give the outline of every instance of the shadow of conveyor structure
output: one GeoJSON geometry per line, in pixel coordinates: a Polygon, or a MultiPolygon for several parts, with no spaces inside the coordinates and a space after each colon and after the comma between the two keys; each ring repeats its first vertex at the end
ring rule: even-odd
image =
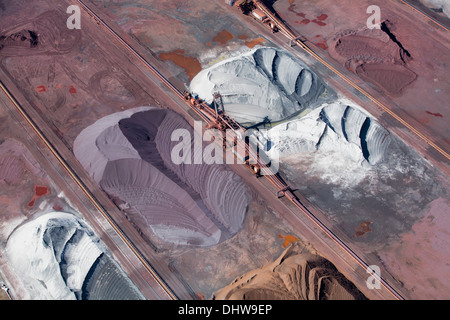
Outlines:
{"type": "Polygon", "coordinates": [[[398,45],[400,52],[400,56],[404,64],[412,60],[412,57],[408,50],[405,49],[402,44],[397,38],[391,31],[392,25],[389,20],[385,20],[385,21],[381,23],[381,30],[386,33],[393,42],[398,45]]]}

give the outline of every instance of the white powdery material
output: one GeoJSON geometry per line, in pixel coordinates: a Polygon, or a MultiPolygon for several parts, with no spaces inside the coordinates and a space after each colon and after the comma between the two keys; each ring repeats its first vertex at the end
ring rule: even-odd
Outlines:
{"type": "Polygon", "coordinates": [[[364,179],[370,171],[371,167],[383,161],[391,142],[390,134],[371,117],[356,108],[350,107],[340,102],[326,103],[301,118],[283,123],[267,131],[264,138],[271,141],[272,148],[267,154],[273,159],[279,157],[281,162],[285,161],[292,164],[305,161],[309,164],[305,172],[311,175],[320,176],[324,181],[348,185],[355,185],[364,179]]]}
{"type": "Polygon", "coordinates": [[[420,0],[427,6],[436,9],[442,9],[445,15],[450,18],[450,1],[448,0],[420,0]]]}
{"type": "Polygon", "coordinates": [[[211,105],[213,101],[213,94],[218,91],[222,95],[225,111],[237,121],[243,123],[257,123],[265,121],[277,122],[303,110],[316,100],[323,87],[317,80],[316,76],[302,63],[284,51],[271,48],[258,48],[240,56],[231,58],[218,63],[209,68],[203,70],[191,81],[190,90],[211,105]]]}
{"type": "Polygon", "coordinates": [[[7,243],[6,250],[7,256],[13,267],[20,275],[24,281],[32,290],[32,299],[76,299],[74,291],[80,291],[85,278],[96,259],[100,256],[102,252],[97,245],[98,241],[91,237],[92,233],[73,215],[61,212],[50,212],[23,225],[13,232],[7,243]]]}
{"type": "Polygon", "coordinates": [[[268,131],[266,138],[272,142],[273,148],[268,152],[269,156],[278,154],[275,150],[283,157],[298,153],[318,151],[332,151],[339,152],[356,162],[360,164],[365,161],[373,165],[383,160],[384,153],[389,146],[391,141],[388,132],[372,118],[361,112],[357,109],[337,102],[335,103],[325,103],[302,118],[286,122],[276,126],[268,131]]]}

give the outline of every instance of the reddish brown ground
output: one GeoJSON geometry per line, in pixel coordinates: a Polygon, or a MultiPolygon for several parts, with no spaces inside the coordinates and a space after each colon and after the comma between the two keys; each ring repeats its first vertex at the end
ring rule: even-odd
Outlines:
{"type": "Polygon", "coordinates": [[[71,94],[76,94],[77,92],[76,88],[72,85],[71,84],[69,91],[71,94]]]}
{"type": "Polygon", "coordinates": [[[35,203],[36,200],[41,197],[48,194],[49,192],[48,188],[46,186],[42,186],[36,185],[34,189],[35,192],[34,195],[28,204],[28,207],[33,207],[35,203]]]}
{"type": "Polygon", "coordinates": [[[327,19],[328,17],[328,15],[326,14],[321,14],[321,15],[317,17],[317,20],[323,21],[327,19]]]}
{"type": "Polygon", "coordinates": [[[405,67],[401,65],[391,64],[367,64],[356,67],[356,72],[361,78],[373,83],[384,89],[384,90],[390,94],[395,95],[401,94],[405,88],[413,82],[417,78],[416,74],[405,67]]]}
{"type": "Polygon", "coordinates": [[[440,113],[435,113],[428,111],[426,111],[427,114],[437,117],[443,118],[443,115],[440,113]]]}
{"type": "Polygon", "coordinates": [[[277,238],[284,239],[284,243],[282,245],[283,248],[287,248],[290,244],[295,242],[299,240],[298,238],[292,235],[285,235],[279,234],[277,238]]]}
{"type": "Polygon", "coordinates": [[[186,56],[184,50],[178,49],[173,51],[159,54],[159,58],[164,61],[170,60],[171,61],[180,67],[184,69],[190,80],[199,72],[200,72],[202,68],[200,63],[197,58],[186,56]]]}
{"type": "Polygon", "coordinates": [[[367,233],[372,231],[371,224],[373,223],[369,221],[362,221],[355,229],[355,236],[358,237],[362,236],[367,233]]]}
{"type": "Polygon", "coordinates": [[[255,39],[254,39],[250,41],[245,41],[245,45],[251,49],[255,47],[256,45],[260,45],[266,41],[262,38],[260,37],[255,39]]]}
{"type": "Polygon", "coordinates": [[[35,89],[37,93],[39,93],[46,92],[47,90],[46,86],[42,85],[38,86],[35,88],[35,89]]]}

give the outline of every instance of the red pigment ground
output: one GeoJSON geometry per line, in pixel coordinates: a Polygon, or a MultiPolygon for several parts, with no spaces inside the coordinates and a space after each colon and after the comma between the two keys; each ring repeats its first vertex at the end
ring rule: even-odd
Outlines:
{"type": "Polygon", "coordinates": [[[415,80],[417,76],[414,72],[401,65],[391,64],[386,63],[378,64],[372,63],[374,64],[364,64],[357,67],[355,71],[362,79],[373,83],[387,91],[390,94],[401,94],[405,88],[415,80]]]}
{"type": "Polygon", "coordinates": [[[291,4],[288,10],[295,13],[296,15],[305,19],[298,21],[295,22],[304,25],[306,25],[310,23],[311,22],[313,22],[320,26],[326,26],[327,24],[322,21],[326,20],[328,17],[328,15],[324,14],[322,14],[315,19],[311,21],[311,20],[306,18],[306,14],[302,13],[299,13],[294,10],[295,5],[291,4]]]}
{"type": "Polygon", "coordinates": [[[199,72],[202,70],[200,62],[196,58],[183,55],[186,53],[182,50],[178,49],[171,52],[163,53],[159,54],[159,58],[164,61],[169,60],[184,69],[190,80],[199,72]]]}
{"type": "Polygon", "coordinates": [[[76,94],[77,92],[76,88],[72,85],[71,84],[69,91],[71,94],[76,94]]]}
{"type": "Polygon", "coordinates": [[[46,92],[47,90],[46,86],[42,85],[38,86],[35,88],[35,89],[37,93],[39,93],[46,92]]]}
{"type": "Polygon", "coordinates": [[[315,19],[311,21],[313,22],[320,26],[326,26],[327,24],[319,20],[315,19]]]}
{"type": "Polygon", "coordinates": [[[300,21],[295,21],[300,24],[305,25],[309,24],[311,21],[308,19],[304,19],[300,21]]]}
{"type": "Polygon", "coordinates": [[[358,237],[362,236],[367,233],[372,231],[371,224],[373,223],[369,221],[362,221],[355,229],[355,236],[358,237]]]}
{"type": "Polygon", "coordinates": [[[52,206],[53,210],[57,211],[61,211],[64,209],[59,205],[57,204],[52,206]]]}
{"type": "Polygon", "coordinates": [[[324,50],[327,50],[328,48],[327,44],[324,42],[318,42],[320,43],[316,43],[316,47],[317,46],[324,50]]]}
{"type": "Polygon", "coordinates": [[[304,13],[295,11],[296,4],[295,4],[292,2],[290,2],[290,6],[288,7],[288,11],[295,13],[296,15],[300,17],[304,18],[307,16],[304,13]]]}
{"type": "Polygon", "coordinates": [[[428,114],[436,117],[440,117],[443,118],[443,115],[439,113],[435,113],[428,111],[425,112],[428,114]]]}
{"type": "Polygon", "coordinates": [[[355,34],[340,37],[333,46],[329,50],[331,56],[341,62],[348,67],[352,68],[357,75],[361,77],[364,81],[371,82],[391,95],[400,95],[418,77],[415,73],[406,67],[404,60],[403,52],[399,48],[392,40],[386,43],[376,38],[355,34]]]}
{"type": "Polygon", "coordinates": [[[321,14],[321,15],[317,17],[317,20],[323,21],[327,19],[328,17],[329,16],[325,14],[321,14]]]}
{"type": "Polygon", "coordinates": [[[33,197],[28,204],[28,207],[33,207],[35,203],[35,202],[38,198],[43,196],[49,193],[49,191],[47,187],[43,186],[36,185],[34,189],[35,189],[35,193],[33,197]]]}
{"type": "Polygon", "coordinates": [[[321,35],[317,35],[313,38],[317,38],[317,42],[314,44],[318,47],[324,50],[328,50],[328,46],[326,41],[321,35]]]}

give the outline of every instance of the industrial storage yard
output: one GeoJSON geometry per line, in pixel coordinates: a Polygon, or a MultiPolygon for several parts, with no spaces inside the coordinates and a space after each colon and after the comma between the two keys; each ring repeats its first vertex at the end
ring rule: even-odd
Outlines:
{"type": "Polygon", "coordinates": [[[0,207],[0,280],[4,299],[249,299],[317,300],[414,299],[446,299],[450,297],[450,235],[449,133],[445,119],[449,115],[450,15],[447,4],[437,1],[357,1],[301,0],[251,1],[155,0],[117,1],[89,0],[74,2],[80,8],[81,29],[67,28],[69,2],[49,0],[25,1],[0,1],[0,207]],[[239,137],[245,132],[252,133],[276,169],[260,161],[252,162],[252,146],[239,137]],[[381,8],[380,28],[370,29],[366,24],[371,4],[381,8]],[[183,132],[188,149],[183,149],[183,164],[173,160],[180,141],[173,134],[183,132]],[[214,151],[216,163],[205,161],[206,151],[214,151]],[[369,287],[368,279],[376,279],[377,288],[369,287]],[[221,133],[233,133],[231,142],[221,133]],[[244,151],[229,151],[244,144],[244,151]],[[203,135],[211,128],[214,138],[203,135]]]}

